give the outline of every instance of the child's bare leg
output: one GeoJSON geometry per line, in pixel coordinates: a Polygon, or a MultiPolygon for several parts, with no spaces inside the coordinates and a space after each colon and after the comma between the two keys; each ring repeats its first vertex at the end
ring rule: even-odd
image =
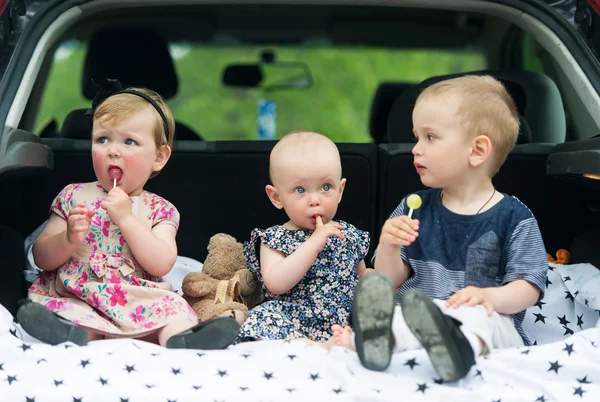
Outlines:
{"type": "Polygon", "coordinates": [[[157,332],[158,338],[158,342],[162,347],[166,346],[168,339],[175,335],[183,332],[190,329],[196,325],[188,320],[178,320],[172,322],[161,328],[157,332]]]}
{"type": "Polygon", "coordinates": [[[87,334],[88,338],[88,342],[90,341],[94,341],[98,340],[105,339],[105,338],[104,334],[100,333],[97,331],[93,329],[86,327],[80,327],[83,328],[87,334]]]}

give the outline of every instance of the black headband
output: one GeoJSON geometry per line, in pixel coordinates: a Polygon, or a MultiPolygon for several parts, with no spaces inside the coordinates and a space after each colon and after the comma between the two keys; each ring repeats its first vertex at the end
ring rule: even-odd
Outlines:
{"type": "Polygon", "coordinates": [[[92,106],[85,114],[92,117],[97,107],[109,97],[119,94],[132,94],[144,99],[154,107],[162,119],[166,137],[168,142],[169,135],[169,131],[166,116],[161,108],[150,96],[138,91],[130,89],[123,89],[122,85],[117,79],[103,79],[99,83],[92,79],[93,84],[95,84],[98,89],[92,101],[92,106]]]}

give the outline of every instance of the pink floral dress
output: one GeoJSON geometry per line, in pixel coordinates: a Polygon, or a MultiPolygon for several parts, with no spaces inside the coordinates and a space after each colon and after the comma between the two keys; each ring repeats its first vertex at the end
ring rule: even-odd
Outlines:
{"type": "MultiPolygon", "coordinates": [[[[71,208],[81,202],[95,211],[86,239],[64,265],[56,270],[42,273],[29,290],[29,298],[77,324],[117,336],[141,336],[151,331],[158,329],[175,320],[188,320],[194,324],[198,322],[196,315],[183,298],[171,291],[171,286],[160,278],[148,274],[136,261],[118,227],[111,220],[107,212],[100,206],[107,193],[98,182],[67,185],[55,199],[50,211],[67,220],[71,208]]],[[[132,212],[150,229],[158,225],[168,224],[178,228],[179,214],[176,208],[165,199],[145,190],[140,196],[131,197],[132,212]]]]}

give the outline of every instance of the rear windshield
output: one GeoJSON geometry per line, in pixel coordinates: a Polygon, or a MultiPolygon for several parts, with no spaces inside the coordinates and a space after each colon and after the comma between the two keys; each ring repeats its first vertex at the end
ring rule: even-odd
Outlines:
{"type": "MultiPolygon", "coordinates": [[[[267,91],[263,89],[225,86],[222,79],[224,69],[231,64],[256,63],[266,47],[230,46],[209,46],[191,43],[169,43],[179,81],[179,93],[168,101],[177,121],[183,123],[207,140],[253,140],[278,138],[290,131],[301,129],[321,132],[337,142],[371,142],[369,119],[374,94],[381,82],[416,83],[432,76],[483,69],[486,65],[483,53],[476,49],[400,49],[314,46],[279,46],[269,47],[279,62],[302,62],[310,72],[313,84],[308,88],[289,88],[267,91]]],[[[83,97],[81,89],[81,74],[87,43],[68,40],[56,50],[35,126],[36,133],[51,119],[56,119],[59,125],[71,110],[89,107],[90,101],[83,97]]]]}

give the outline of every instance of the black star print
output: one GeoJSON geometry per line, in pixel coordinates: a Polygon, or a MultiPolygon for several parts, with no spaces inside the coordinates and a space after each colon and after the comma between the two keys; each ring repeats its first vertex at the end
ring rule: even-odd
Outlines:
{"type": "Polygon", "coordinates": [[[497,399],[499,400],[492,400],[492,402],[501,402],[501,399],[497,399]]]}
{"type": "Polygon", "coordinates": [[[572,294],[568,291],[564,291],[565,294],[566,292],[566,295],[564,299],[569,299],[573,302],[574,302],[574,298],[572,294]]]}
{"type": "Polygon", "coordinates": [[[264,378],[268,380],[272,378],[273,378],[273,374],[272,372],[270,373],[264,372],[264,378]]]}
{"type": "Polygon", "coordinates": [[[103,386],[108,384],[108,380],[104,379],[101,377],[100,376],[98,380],[102,385],[103,386]]]}
{"type": "Polygon", "coordinates": [[[197,353],[198,358],[199,357],[202,357],[206,354],[204,353],[197,353]]]}
{"type": "Polygon", "coordinates": [[[18,381],[17,378],[17,376],[12,376],[8,375],[6,380],[4,381],[8,381],[9,385],[12,385],[12,383],[18,381]]]}
{"type": "Polygon", "coordinates": [[[379,393],[382,392],[378,389],[373,389],[373,391],[377,392],[375,393],[379,393]]]}
{"type": "Polygon", "coordinates": [[[536,399],[536,402],[546,402],[544,395],[541,396],[536,399]]]}
{"type": "Polygon", "coordinates": [[[26,402],[35,402],[35,398],[32,398],[26,397],[26,402]]]}
{"type": "Polygon", "coordinates": [[[175,399],[173,400],[167,399],[167,402],[177,402],[177,400],[175,399]]]}
{"type": "Polygon", "coordinates": [[[573,395],[578,395],[582,398],[583,397],[583,393],[587,391],[583,390],[581,386],[576,388],[574,387],[573,387],[575,391],[574,391],[573,395]]]}
{"type": "Polygon", "coordinates": [[[286,388],[286,390],[290,393],[292,393],[296,390],[293,388],[286,388]]]}
{"type": "Polygon", "coordinates": [[[554,362],[549,362],[551,366],[547,371],[555,371],[556,374],[558,374],[558,370],[563,366],[559,364],[558,359],[557,361],[553,363],[554,362]]]}
{"type": "Polygon", "coordinates": [[[243,386],[241,386],[239,387],[241,391],[245,391],[249,389],[250,388],[243,386]]]}
{"type": "Polygon", "coordinates": [[[557,320],[558,319],[560,324],[564,326],[568,325],[571,322],[566,319],[566,315],[562,315],[564,316],[562,318],[557,316],[557,320]]]}
{"type": "Polygon", "coordinates": [[[242,354],[242,356],[246,359],[252,355],[249,354],[242,354]]]}
{"type": "Polygon", "coordinates": [[[541,300],[539,301],[534,305],[536,306],[541,310],[542,310],[542,306],[547,303],[541,301],[541,300]]]}
{"type": "Polygon", "coordinates": [[[546,280],[546,288],[548,288],[552,283],[547,277],[546,280]]]}
{"type": "Polygon", "coordinates": [[[483,378],[481,370],[477,369],[476,372],[475,376],[473,377],[479,377],[477,376],[481,377],[482,381],[483,379],[483,378]]]}
{"type": "Polygon", "coordinates": [[[54,380],[54,385],[57,387],[61,385],[65,385],[63,384],[64,380],[54,380]]]}
{"type": "Polygon", "coordinates": [[[31,347],[31,346],[27,344],[24,343],[20,346],[19,346],[23,351],[24,352],[32,348],[31,347]]]}
{"type": "Polygon", "coordinates": [[[563,329],[565,329],[565,332],[563,336],[569,335],[573,335],[574,334],[573,330],[572,330],[566,326],[563,326],[563,329]]]}
{"type": "Polygon", "coordinates": [[[73,402],[82,402],[83,400],[83,398],[77,398],[73,397],[73,402]]]}
{"type": "Polygon", "coordinates": [[[565,343],[566,346],[565,347],[563,350],[567,352],[569,356],[574,352],[573,348],[573,344],[569,344],[565,343]]]}
{"type": "Polygon", "coordinates": [[[151,389],[155,387],[155,385],[149,384],[144,385],[149,389],[151,389]]]}
{"type": "Polygon", "coordinates": [[[151,353],[151,356],[155,357],[160,356],[160,353],[151,353]]]}
{"type": "Polygon", "coordinates": [[[340,387],[341,388],[333,389],[333,393],[334,392],[337,394],[339,394],[343,392],[343,389],[340,387]]]}
{"type": "Polygon", "coordinates": [[[425,393],[425,391],[428,387],[429,388],[426,383],[422,384],[417,383],[418,387],[419,388],[415,391],[417,392],[421,391],[419,392],[425,393]]]}
{"type": "Polygon", "coordinates": [[[222,370],[218,370],[218,374],[221,378],[227,375],[227,371],[226,370],[220,371],[222,370]]]}
{"type": "Polygon", "coordinates": [[[91,363],[89,359],[87,360],[81,360],[80,364],[84,369],[88,364],[92,364],[91,363]]]}
{"type": "Polygon", "coordinates": [[[406,361],[404,365],[408,365],[411,369],[412,371],[414,368],[414,366],[419,365],[416,361],[416,358],[414,358],[406,361]]]}
{"type": "Polygon", "coordinates": [[[130,366],[126,365],[124,370],[125,370],[129,373],[133,372],[131,371],[136,371],[135,366],[135,365],[130,366]]]}
{"type": "Polygon", "coordinates": [[[4,363],[0,363],[0,371],[4,371],[3,364],[4,363]]]}
{"type": "Polygon", "coordinates": [[[129,399],[127,398],[120,398],[120,402],[129,402],[129,399]]]}
{"type": "Polygon", "coordinates": [[[521,354],[526,355],[528,355],[530,351],[529,349],[526,349],[522,351],[521,354]]]}
{"type": "Polygon", "coordinates": [[[538,323],[536,322],[541,321],[544,325],[545,323],[545,318],[548,318],[540,313],[534,313],[534,316],[536,317],[536,321],[535,319],[534,323],[538,323]]]}
{"type": "Polygon", "coordinates": [[[549,264],[548,268],[550,271],[554,271],[555,269],[555,267],[554,267],[550,265],[549,264]]]}
{"type": "Polygon", "coordinates": [[[47,360],[43,358],[41,360],[40,358],[37,362],[38,366],[41,362],[47,362],[47,360]]]}
{"type": "Polygon", "coordinates": [[[73,346],[69,344],[65,344],[64,347],[66,349],[70,348],[71,347],[73,346]]]}
{"type": "Polygon", "coordinates": [[[175,375],[181,374],[181,370],[179,367],[178,369],[172,368],[172,373],[175,375]]]}
{"type": "Polygon", "coordinates": [[[9,331],[12,336],[13,334],[13,336],[18,338],[16,329],[10,329],[9,331]]]}
{"type": "Polygon", "coordinates": [[[291,354],[287,356],[289,357],[291,361],[294,361],[292,360],[298,356],[291,354]]]}
{"type": "Polygon", "coordinates": [[[433,379],[433,380],[436,384],[441,385],[443,384],[443,379],[439,378],[440,379],[433,379]]]}
{"type": "Polygon", "coordinates": [[[564,278],[563,276],[563,281],[566,282],[571,280],[570,276],[565,276],[564,278]]]}
{"type": "Polygon", "coordinates": [[[585,299],[585,305],[589,307],[589,303],[588,299],[585,299]]]}
{"type": "Polygon", "coordinates": [[[579,293],[579,291],[575,291],[574,296],[577,297],[579,293]]]}
{"type": "Polygon", "coordinates": [[[592,384],[590,383],[592,382],[587,380],[587,375],[581,379],[577,379],[578,382],[582,384],[592,384]]]}
{"type": "Polygon", "coordinates": [[[581,327],[579,328],[582,329],[583,329],[582,326],[584,322],[583,323],[582,317],[583,319],[583,313],[580,317],[578,314],[577,319],[577,326],[581,327]]]}
{"type": "Polygon", "coordinates": [[[312,374],[311,372],[310,376],[313,381],[317,381],[315,380],[319,379],[319,375],[318,373],[316,374],[312,374]]]}

